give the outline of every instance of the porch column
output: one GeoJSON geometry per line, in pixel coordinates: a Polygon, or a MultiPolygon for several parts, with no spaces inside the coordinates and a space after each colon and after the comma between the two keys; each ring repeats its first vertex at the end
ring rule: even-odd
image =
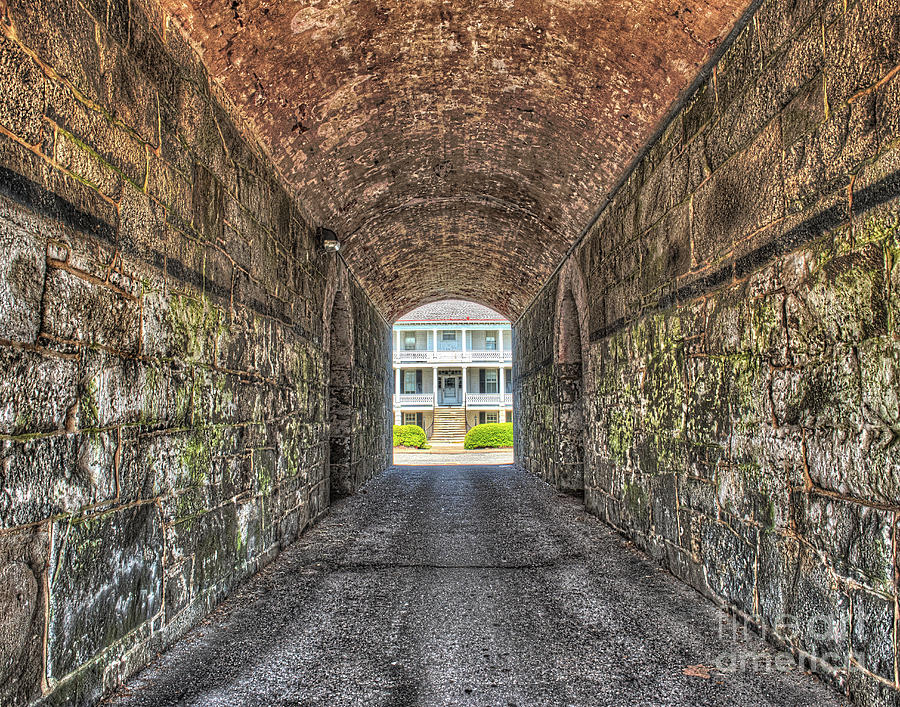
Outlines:
{"type": "Polygon", "coordinates": [[[501,366],[499,369],[499,390],[501,397],[500,399],[502,407],[505,407],[505,368],[501,366]]]}
{"type": "Polygon", "coordinates": [[[401,334],[399,330],[396,330],[395,335],[395,345],[394,350],[395,352],[400,351],[400,348],[401,334]]]}
{"type": "Polygon", "coordinates": [[[438,381],[437,366],[433,366],[433,389],[434,401],[433,405],[436,407],[438,403],[438,381]]]}
{"type": "MultiPolygon", "coordinates": [[[[462,368],[462,400],[464,404],[466,400],[467,388],[467,366],[464,365],[462,368]]],[[[465,331],[463,335],[465,338],[465,331]]]]}
{"type": "Polygon", "coordinates": [[[498,343],[498,348],[501,353],[501,355],[504,350],[504,345],[503,336],[504,332],[502,329],[498,329],[498,335],[497,339],[498,343]]]}
{"type": "Polygon", "coordinates": [[[434,330],[433,328],[433,351],[437,353],[438,347],[438,331],[436,327],[434,330]]]}
{"type": "Polygon", "coordinates": [[[398,425],[402,424],[402,415],[401,406],[399,400],[399,396],[401,392],[400,384],[401,380],[401,372],[399,367],[395,369],[395,387],[394,410],[394,424],[398,425]]]}
{"type": "Polygon", "coordinates": [[[465,329],[461,330],[462,336],[462,348],[461,350],[464,355],[467,350],[467,345],[466,341],[467,337],[467,333],[465,329]]]}

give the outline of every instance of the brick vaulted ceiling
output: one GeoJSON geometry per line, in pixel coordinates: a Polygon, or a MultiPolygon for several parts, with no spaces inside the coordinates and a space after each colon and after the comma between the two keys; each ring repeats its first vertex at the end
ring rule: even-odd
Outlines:
{"type": "Polygon", "coordinates": [[[449,297],[473,298],[515,319],[590,220],[599,204],[665,113],[734,24],[747,0],[189,0],[163,0],[201,50],[207,67],[241,110],[312,217],[337,233],[347,262],[388,317],[394,317],[423,302],[449,297]]]}

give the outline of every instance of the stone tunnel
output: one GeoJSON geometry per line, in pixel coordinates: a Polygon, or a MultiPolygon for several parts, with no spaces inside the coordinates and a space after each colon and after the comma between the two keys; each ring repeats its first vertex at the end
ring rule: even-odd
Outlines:
{"type": "Polygon", "coordinates": [[[419,304],[455,297],[486,304],[514,321],[515,464],[569,494],[681,580],[756,626],[797,657],[827,655],[815,667],[826,681],[861,704],[898,703],[898,512],[900,508],[900,5],[897,0],[544,0],[231,0],[0,0],[0,460],[0,704],[93,704],[139,670],[326,514],[333,499],[353,494],[390,465],[390,323],[419,304]],[[779,633],[778,617],[824,615],[849,627],[843,640],[829,642],[814,632],[779,633]]]}

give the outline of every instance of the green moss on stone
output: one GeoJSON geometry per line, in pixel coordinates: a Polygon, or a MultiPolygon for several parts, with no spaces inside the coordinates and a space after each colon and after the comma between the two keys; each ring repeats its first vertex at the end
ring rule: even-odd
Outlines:
{"type": "Polygon", "coordinates": [[[82,388],[79,402],[82,418],[82,427],[96,427],[99,423],[99,409],[97,399],[97,384],[95,378],[89,378],[85,380],[82,388]]]}
{"type": "Polygon", "coordinates": [[[610,452],[613,459],[621,464],[626,461],[627,454],[632,445],[634,437],[634,416],[631,410],[621,411],[617,410],[612,413],[610,421],[608,433],[610,452]]]}
{"type": "Polygon", "coordinates": [[[175,295],[171,301],[168,313],[177,347],[186,361],[194,361],[213,358],[216,340],[229,331],[227,315],[224,311],[212,305],[206,297],[195,298],[184,295],[175,295]]]}

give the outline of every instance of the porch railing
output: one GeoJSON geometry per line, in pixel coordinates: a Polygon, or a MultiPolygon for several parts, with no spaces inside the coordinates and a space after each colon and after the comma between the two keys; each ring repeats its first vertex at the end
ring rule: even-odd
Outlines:
{"type": "Polygon", "coordinates": [[[511,351],[439,351],[401,350],[393,352],[393,361],[398,362],[432,362],[439,363],[443,362],[466,363],[482,361],[499,362],[511,362],[512,358],[511,351]]]}
{"type": "Polygon", "coordinates": [[[498,394],[467,393],[466,398],[467,406],[499,406],[503,400],[503,396],[498,394]]]}
{"type": "Polygon", "coordinates": [[[414,406],[418,407],[425,406],[434,406],[434,394],[429,393],[427,394],[403,394],[395,395],[395,404],[401,407],[408,406],[414,406]]]}

